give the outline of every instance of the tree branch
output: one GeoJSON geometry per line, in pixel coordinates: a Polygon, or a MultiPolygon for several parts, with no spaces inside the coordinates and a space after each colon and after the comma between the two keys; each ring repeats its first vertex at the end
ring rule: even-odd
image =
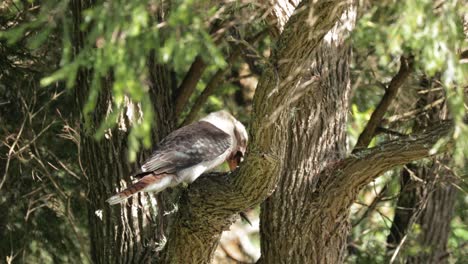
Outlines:
{"type": "Polygon", "coordinates": [[[406,137],[409,135],[401,133],[397,131],[389,129],[382,127],[378,126],[375,133],[378,134],[382,133],[390,135],[393,135],[399,137],[406,137]]]}
{"type": "Polygon", "coordinates": [[[273,36],[279,36],[288,20],[296,8],[300,1],[298,0],[293,0],[285,1],[279,0],[277,1],[265,1],[267,5],[269,5],[271,10],[268,15],[267,19],[269,19],[274,26],[271,27],[271,29],[273,36]]]}
{"type": "Polygon", "coordinates": [[[406,120],[411,118],[415,118],[416,116],[426,112],[444,103],[446,99],[445,98],[441,98],[439,99],[434,101],[420,108],[406,112],[402,114],[392,116],[383,120],[382,121],[383,124],[389,124],[394,122],[406,120]]]}
{"type": "MultiPolygon", "coordinates": [[[[334,197],[334,194],[358,194],[359,190],[384,172],[389,170],[394,167],[425,158],[447,151],[452,147],[453,142],[452,138],[447,138],[453,130],[453,121],[444,121],[438,125],[431,127],[420,133],[382,144],[373,148],[361,150],[350,156],[334,166],[326,169],[322,174],[336,174],[329,177],[321,175],[320,181],[317,186],[318,191],[327,193],[329,197],[334,197]],[[436,144],[438,149],[433,149],[436,144]],[[443,142],[439,142],[439,140],[447,140],[443,142]]],[[[340,199],[329,198],[339,202],[340,199]]]]}
{"type": "Polygon", "coordinates": [[[184,191],[179,201],[179,208],[177,216],[173,224],[163,258],[165,263],[187,263],[191,260],[195,263],[209,263],[218,243],[222,231],[227,230],[235,220],[238,213],[259,203],[269,194],[274,187],[274,182],[267,179],[264,175],[271,175],[278,169],[279,161],[271,155],[256,153],[250,153],[240,168],[233,173],[209,173],[199,178],[184,191]],[[187,241],[191,242],[189,251],[185,246],[187,241]]]}
{"type": "MultiPolygon", "coordinates": [[[[230,55],[226,61],[227,65],[224,69],[219,69],[210,80],[201,94],[197,99],[189,113],[183,122],[181,126],[191,123],[196,117],[198,113],[211,94],[213,94],[216,89],[220,84],[225,73],[229,70],[229,66],[232,65],[241,53],[243,44],[239,42],[234,48],[230,55]]],[[[267,30],[263,30],[244,42],[248,43],[253,44],[266,35],[267,30]]]]}
{"type": "Polygon", "coordinates": [[[167,245],[163,253],[163,263],[209,263],[213,256],[215,247],[218,243],[221,232],[229,227],[237,213],[260,203],[274,191],[283,165],[282,161],[285,154],[285,145],[278,142],[286,142],[290,126],[289,108],[285,108],[275,119],[270,116],[278,105],[294,93],[302,76],[300,71],[312,57],[314,49],[327,33],[335,24],[349,4],[348,0],[319,1],[303,0],[297,10],[286,25],[284,30],[270,59],[267,69],[260,79],[254,100],[251,130],[251,137],[246,158],[238,170],[231,174],[199,179],[189,186],[189,191],[184,192],[180,200],[178,213],[169,233],[167,245]],[[272,123],[275,129],[269,129],[272,123]],[[190,249],[186,247],[190,240],[190,249]]]}
{"type": "MultiPolygon", "coordinates": [[[[199,54],[195,59],[176,92],[175,109],[175,113],[176,117],[179,117],[188,101],[195,90],[198,82],[201,78],[203,73],[207,66],[206,62],[202,58],[199,54]]],[[[226,29],[230,28],[232,25],[231,23],[227,23],[227,25],[222,25],[224,24],[215,22],[210,32],[214,39],[216,45],[221,41],[221,37],[226,33],[226,29]],[[225,29],[224,30],[220,32],[221,29],[225,29]]]]}
{"type": "Polygon", "coordinates": [[[195,90],[196,86],[202,75],[206,67],[207,66],[205,62],[201,57],[202,56],[197,56],[192,64],[190,68],[178,89],[176,101],[175,112],[176,116],[180,116],[180,115],[188,101],[191,96],[195,90]]]}
{"type": "Polygon", "coordinates": [[[227,65],[226,67],[218,70],[213,76],[208,83],[203,91],[200,95],[196,100],[188,115],[183,121],[182,126],[186,125],[192,122],[196,117],[198,113],[210,95],[214,93],[215,89],[219,86],[222,81],[222,78],[228,70],[230,65],[234,63],[234,62],[238,57],[240,53],[240,48],[236,47],[226,61],[227,65]]]}
{"type": "Polygon", "coordinates": [[[353,152],[357,151],[358,149],[367,147],[376,133],[376,130],[380,124],[388,108],[396,96],[399,89],[408,77],[413,67],[413,61],[414,61],[412,57],[408,58],[408,59],[402,56],[400,59],[401,62],[399,72],[394,76],[389,85],[383,97],[378,105],[372,114],[371,117],[362,133],[360,135],[357,142],[353,152]]]}
{"type": "MultiPolygon", "coordinates": [[[[199,56],[197,56],[194,61],[177,91],[176,105],[175,108],[176,116],[180,116],[188,102],[191,96],[194,92],[197,84],[202,76],[203,73],[207,66],[204,60],[199,56]]],[[[201,107],[208,97],[220,83],[222,77],[229,68],[228,66],[223,69],[218,70],[212,78],[200,97],[195,104],[188,117],[184,120],[183,124],[187,124],[192,121],[201,107]]],[[[228,65],[233,63],[240,54],[241,50],[240,44],[233,48],[234,50],[226,61],[228,65]]],[[[263,30],[252,37],[247,43],[252,43],[257,41],[269,31],[263,30]]]]}
{"type": "Polygon", "coordinates": [[[356,222],[352,223],[352,226],[353,228],[360,224],[364,219],[368,217],[370,213],[371,213],[375,210],[377,206],[381,201],[387,191],[388,187],[388,183],[387,182],[378,194],[376,194],[376,195],[372,202],[367,206],[366,204],[367,208],[363,214],[361,216],[356,222]]]}

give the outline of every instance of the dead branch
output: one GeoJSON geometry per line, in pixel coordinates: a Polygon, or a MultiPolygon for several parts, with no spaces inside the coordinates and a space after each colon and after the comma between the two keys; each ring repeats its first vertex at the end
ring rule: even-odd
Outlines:
{"type": "Polygon", "coordinates": [[[396,96],[399,90],[402,85],[407,79],[409,75],[412,70],[414,61],[412,57],[406,58],[402,56],[400,59],[401,62],[399,71],[392,79],[385,93],[380,102],[372,114],[366,126],[363,131],[360,135],[357,142],[355,147],[354,152],[358,149],[367,147],[376,133],[376,130],[380,124],[388,108],[396,96]]]}
{"type": "Polygon", "coordinates": [[[176,116],[179,116],[183,110],[189,99],[195,90],[196,86],[202,75],[206,67],[207,66],[205,62],[201,57],[202,56],[197,56],[191,66],[180,86],[178,89],[178,94],[177,96],[175,110],[176,116]]]}

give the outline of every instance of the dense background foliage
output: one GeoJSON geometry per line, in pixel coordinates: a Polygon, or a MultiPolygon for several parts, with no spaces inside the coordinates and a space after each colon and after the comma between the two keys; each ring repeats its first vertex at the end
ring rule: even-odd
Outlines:
{"type": "MultiPolygon", "coordinates": [[[[249,117],[255,86],[277,37],[267,18],[269,7],[252,1],[204,1],[186,0],[166,1],[148,0],[126,1],[96,1],[95,6],[82,14],[84,21],[80,29],[87,33],[78,52],[71,47],[74,40],[69,1],[42,0],[36,1],[8,0],[0,3],[0,173],[0,262],[15,263],[90,263],[87,217],[87,205],[87,176],[80,159],[79,129],[93,130],[86,114],[94,111],[103,79],[112,78],[112,106],[94,137],[99,141],[110,128],[120,125],[118,121],[129,102],[134,105],[128,141],[128,159],[134,161],[139,150],[152,146],[150,130],[155,113],[148,95],[148,58],[160,64],[170,64],[175,82],[182,85],[193,62],[198,60],[204,71],[193,92],[178,109],[179,124],[186,123],[212,111],[226,108],[245,123],[249,124],[249,117]],[[83,124],[79,124],[73,89],[79,70],[93,71],[92,86],[84,111],[83,124]]],[[[385,116],[387,130],[374,139],[373,144],[412,132],[417,118],[428,114],[435,105],[447,104],[456,127],[453,137],[457,139],[451,167],[455,177],[440,184],[453,184],[459,189],[455,211],[452,218],[448,249],[450,263],[460,262],[468,256],[468,234],[466,208],[466,159],[468,152],[468,128],[462,121],[466,114],[466,96],[468,69],[466,30],[468,6],[457,0],[435,1],[361,1],[358,23],[351,39],[353,46],[352,76],[353,94],[348,130],[348,149],[352,149],[389,83],[399,70],[400,56],[413,57],[415,67],[385,116]],[[443,91],[442,101],[419,110],[416,106],[421,90],[421,81],[424,77],[431,80],[430,90],[443,91]]],[[[349,239],[348,263],[384,263],[388,259],[386,243],[400,191],[400,174],[404,167],[384,174],[361,193],[351,215],[352,233],[349,239]]],[[[226,234],[219,249],[219,262],[235,259],[249,262],[258,257],[258,208],[247,213],[255,225],[237,222],[230,234],[226,234]],[[241,240],[246,236],[251,243],[241,240]]],[[[421,227],[414,223],[397,260],[401,261],[421,250],[415,239],[421,227]]]]}

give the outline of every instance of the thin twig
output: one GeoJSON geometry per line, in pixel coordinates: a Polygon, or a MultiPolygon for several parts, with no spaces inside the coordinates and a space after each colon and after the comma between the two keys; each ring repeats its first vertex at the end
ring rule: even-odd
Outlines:
{"type": "MultiPolygon", "coordinates": [[[[79,180],[81,180],[79,176],[64,164],[53,152],[49,151],[48,150],[49,155],[51,155],[59,164],[64,170],[76,179],[79,180]]],[[[54,166],[54,165],[49,162],[47,163],[52,167],[57,170],[60,170],[54,166]]]]}
{"type": "Polygon", "coordinates": [[[389,264],[390,262],[390,264],[394,262],[400,250],[407,238],[408,234],[406,234],[403,238],[393,254],[391,258],[389,264]]]}
{"type": "Polygon", "coordinates": [[[392,135],[400,137],[406,137],[409,135],[401,133],[397,131],[389,129],[382,127],[378,127],[376,131],[376,134],[383,133],[390,135],[392,135]]]}
{"type": "Polygon", "coordinates": [[[14,154],[14,150],[21,136],[25,125],[27,120],[27,118],[25,118],[22,124],[19,132],[14,142],[10,148],[9,151],[6,164],[5,166],[5,170],[4,175],[1,182],[0,183],[0,191],[6,181],[8,174],[9,165],[13,154],[14,154]]]}
{"type": "Polygon", "coordinates": [[[367,206],[367,210],[364,213],[360,218],[360,219],[356,221],[353,225],[353,227],[357,226],[358,225],[376,208],[379,202],[381,202],[382,198],[387,190],[388,186],[388,182],[375,197],[371,204],[367,206]]]}
{"type": "Polygon", "coordinates": [[[403,120],[407,118],[413,117],[417,115],[425,112],[444,103],[445,102],[445,98],[441,98],[421,108],[404,113],[399,115],[395,115],[390,117],[387,119],[383,120],[382,124],[387,124],[403,120]]]}
{"type": "Polygon", "coordinates": [[[17,151],[14,153],[13,153],[12,157],[16,157],[28,148],[30,147],[30,145],[34,144],[37,139],[43,134],[53,125],[57,122],[53,121],[39,132],[31,141],[24,145],[17,151]]]}

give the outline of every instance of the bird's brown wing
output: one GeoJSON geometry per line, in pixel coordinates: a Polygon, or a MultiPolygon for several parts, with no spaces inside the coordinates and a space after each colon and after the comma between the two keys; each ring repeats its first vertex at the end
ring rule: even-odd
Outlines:
{"type": "Polygon", "coordinates": [[[202,162],[212,160],[224,153],[231,145],[233,139],[226,133],[210,123],[204,121],[200,121],[181,128],[171,133],[158,144],[152,155],[141,165],[141,170],[134,175],[137,177],[141,177],[150,173],[159,174],[165,173],[174,174],[183,169],[188,168],[202,162]]]}

